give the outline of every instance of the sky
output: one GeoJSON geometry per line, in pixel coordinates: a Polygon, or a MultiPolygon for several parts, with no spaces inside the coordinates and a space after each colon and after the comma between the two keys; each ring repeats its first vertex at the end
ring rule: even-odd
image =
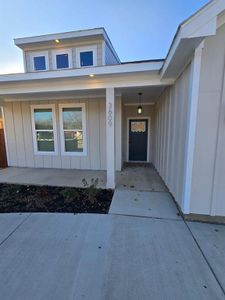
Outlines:
{"type": "Polygon", "coordinates": [[[122,61],[126,61],[150,59],[165,58],[177,28],[180,23],[208,2],[208,0],[98,0],[83,0],[79,1],[75,0],[0,0],[0,74],[8,73],[23,72],[23,62],[22,51],[14,45],[14,38],[69,31],[99,27],[105,27],[114,47],[122,61]]]}

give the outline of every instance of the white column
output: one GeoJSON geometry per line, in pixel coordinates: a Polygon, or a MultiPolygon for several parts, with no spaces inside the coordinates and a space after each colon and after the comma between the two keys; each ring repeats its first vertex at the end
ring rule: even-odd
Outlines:
{"type": "Polygon", "coordinates": [[[192,185],[192,177],[194,158],[194,153],[196,132],[197,120],[197,115],[199,95],[200,77],[201,73],[202,53],[204,46],[204,41],[196,48],[192,64],[192,75],[190,87],[189,108],[188,116],[187,137],[186,144],[185,163],[184,186],[183,197],[182,210],[184,214],[190,214],[190,208],[192,185]]]}
{"type": "Polygon", "coordinates": [[[111,188],[114,189],[115,187],[115,95],[114,88],[107,88],[106,91],[106,149],[107,169],[107,188],[111,188]]]}

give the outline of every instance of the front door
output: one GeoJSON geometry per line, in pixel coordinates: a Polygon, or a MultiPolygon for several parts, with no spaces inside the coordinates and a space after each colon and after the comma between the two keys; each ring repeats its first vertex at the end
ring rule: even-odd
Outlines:
{"type": "Polygon", "coordinates": [[[148,119],[131,119],[133,120],[129,120],[129,161],[135,161],[146,162],[147,160],[148,137],[148,119]]]}
{"type": "Polygon", "coordinates": [[[4,168],[7,167],[7,159],[6,150],[5,141],[4,132],[3,121],[2,117],[1,108],[0,109],[0,168],[4,168]]]}

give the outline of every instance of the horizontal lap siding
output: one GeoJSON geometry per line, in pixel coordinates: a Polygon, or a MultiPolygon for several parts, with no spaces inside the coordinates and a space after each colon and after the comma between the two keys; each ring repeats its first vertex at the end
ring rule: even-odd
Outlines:
{"type": "MultiPolygon", "coordinates": [[[[5,103],[4,108],[9,157],[8,156],[9,166],[22,167],[57,168],[80,169],[105,170],[106,168],[106,119],[105,114],[106,110],[105,105],[105,99],[91,99],[89,100],[84,100],[50,101],[31,101],[11,102],[5,103]],[[59,120],[59,104],[74,103],[78,103],[85,103],[86,111],[87,135],[88,155],[84,157],[66,156],[61,156],[61,146],[59,120]],[[58,155],[34,155],[31,119],[31,104],[55,104],[56,114],[56,118],[58,145],[58,155]]],[[[118,99],[116,106],[118,125],[120,121],[120,103],[118,99]]],[[[117,154],[117,169],[120,169],[121,154],[117,154]]],[[[121,127],[117,125],[116,132],[116,136],[121,137],[121,127]]],[[[116,144],[117,150],[121,149],[121,142],[119,138],[116,144]]]]}
{"type": "Polygon", "coordinates": [[[111,49],[107,43],[105,43],[105,64],[108,65],[112,65],[117,64],[119,63],[117,59],[113,53],[111,49]]]}
{"type": "Polygon", "coordinates": [[[156,168],[180,206],[182,203],[182,199],[184,178],[186,137],[189,95],[190,82],[191,66],[186,68],[186,69],[178,79],[173,87],[168,87],[160,97],[156,105],[155,116],[155,130],[154,163],[156,168]]]}

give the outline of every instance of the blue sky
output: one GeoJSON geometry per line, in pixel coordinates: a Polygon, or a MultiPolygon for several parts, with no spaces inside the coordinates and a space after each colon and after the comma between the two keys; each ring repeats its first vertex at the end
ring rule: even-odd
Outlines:
{"type": "Polygon", "coordinates": [[[119,56],[122,61],[139,60],[145,59],[164,58],[166,55],[174,35],[179,24],[202,6],[208,2],[207,0],[98,0],[84,0],[80,1],[74,0],[10,0],[6,1],[0,0],[0,73],[4,73],[19,72],[23,71],[22,52],[13,45],[13,38],[76,30],[97,27],[105,27],[108,34],[119,56]]]}

